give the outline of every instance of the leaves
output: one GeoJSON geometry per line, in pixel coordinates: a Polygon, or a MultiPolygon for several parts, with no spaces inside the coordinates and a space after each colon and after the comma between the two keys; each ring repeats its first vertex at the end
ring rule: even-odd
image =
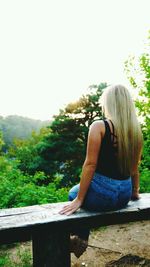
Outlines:
{"type": "Polygon", "coordinates": [[[17,167],[17,163],[14,161],[8,160],[4,157],[0,157],[0,165],[2,162],[4,166],[3,169],[0,169],[0,193],[1,199],[0,204],[0,208],[7,208],[25,206],[37,204],[49,203],[63,201],[67,200],[68,196],[68,188],[62,189],[57,189],[55,183],[51,183],[46,186],[40,186],[40,181],[47,178],[43,172],[37,172],[34,176],[28,175],[23,174],[17,167]]]}
{"type": "Polygon", "coordinates": [[[128,78],[132,86],[136,92],[138,92],[135,102],[141,122],[143,135],[144,139],[144,144],[142,160],[140,168],[141,174],[141,188],[142,192],[150,190],[150,188],[148,184],[150,176],[150,30],[149,32],[147,46],[145,47],[145,51],[137,58],[133,56],[128,59],[125,63],[125,70],[128,78]]]}

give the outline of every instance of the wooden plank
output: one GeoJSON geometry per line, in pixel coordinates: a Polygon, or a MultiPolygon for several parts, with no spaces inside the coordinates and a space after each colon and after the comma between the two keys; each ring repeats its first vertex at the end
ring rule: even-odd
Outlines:
{"type": "Polygon", "coordinates": [[[127,207],[124,209],[108,212],[91,212],[81,209],[69,216],[59,214],[59,212],[66,203],[60,203],[39,205],[21,208],[5,209],[0,211],[0,244],[6,244],[21,241],[33,240],[33,266],[36,267],[70,267],[69,238],[69,234],[75,229],[81,229],[85,227],[86,224],[89,228],[94,227],[121,223],[146,219],[150,219],[150,194],[142,194],[140,200],[136,201],[130,201],[127,207]]]}
{"type": "Polygon", "coordinates": [[[10,216],[15,215],[31,213],[43,211],[43,209],[51,209],[52,214],[53,213],[57,213],[55,211],[56,207],[58,209],[62,207],[62,205],[66,204],[67,202],[63,203],[65,202],[58,202],[60,203],[45,204],[39,205],[35,205],[22,207],[14,208],[0,209],[0,217],[6,216],[10,216]]]}
{"type": "Polygon", "coordinates": [[[42,209],[41,205],[34,205],[32,206],[22,207],[16,208],[0,209],[0,217],[7,216],[9,216],[21,214],[25,214],[33,212],[41,211],[42,209]]]}
{"type": "Polygon", "coordinates": [[[79,228],[84,227],[85,223],[90,227],[94,227],[113,224],[146,219],[150,219],[150,194],[142,194],[140,200],[136,201],[131,201],[127,207],[127,208],[116,211],[106,212],[89,212],[81,209],[71,216],[61,215],[58,213],[64,205],[66,203],[59,203],[33,206],[29,207],[21,208],[21,210],[18,208],[12,210],[8,209],[1,211],[1,215],[3,211],[3,216],[0,216],[0,244],[11,242],[21,241],[30,239],[32,234],[33,229],[37,227],[43,231],[45,229],[51,229],[55,231],[58,229],[67,229],[71,231],[75,228],[79,228]],[[10,210],[10,215],[8,214],[10,210]]]}
{"type": "Polygon", "coordinates": [[[48,223],[52,224],[56,222],[70,221],[72,222],[79,219],[84,218],[92,217],[100,215],[101,217],[106,214],[114,214],[114,216],[118,213],[125,213],[136,212],[141,210],[148,209],[150,208],[150,194],[142,194],[141,199],[137,201],[130,201],[128,205],[125,209],[117,210],[119,211],[103,212],[91,212],[81,209],[75,213],[69,216],[64,215],[60,215],[59,212],[62,208],[64,205],[64,203],[46,204],[48,205],[35,206],[26,208],[21,208],[20,212],[20,208],[16,208],[12,213],[11,209],[7,209],[4,211],[1,211],[1,215],[3,212],[3,216],[0,216],[0,231],[6,229],[32,226],[37,224],[41,224],[48,223]],[[10,211],[10,216],[9,214],[10,211]]]}

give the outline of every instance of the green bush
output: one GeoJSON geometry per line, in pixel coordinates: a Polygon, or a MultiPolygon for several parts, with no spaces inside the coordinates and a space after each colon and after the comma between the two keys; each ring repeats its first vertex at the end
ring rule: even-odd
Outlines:
{"type": "Polygon", "coordinates": [[[140,177],[140,192],[142,193],[146,192],[150,192],[150,170],[148,168],[144,168],[146,169],[141,170],[140,177]]]}
{"type": "Polygon", "coordinates": [[[7,255],[6,255],[1,256],[0,254],[0,267],[3,267],[10,266],[10,260],[7,255]]]}
{"type": "Polygon", "coordinates": [[[41,172],[37,172],[34,176],[28,175],[23,174],[17,167],[17,162],[8,160],[1,157],[0,160],[1,162],[5,163],[2,170],[0,170],[0,195],[4,197],[0,200],[0,208],[7,208],[25,206],[31,205],[48,203],[64,201],[68,200],[68,188],[64,188],[58,189],[54,182],[47,185],[40,186],[38,183],[40,180],[45,179],[45,175],[41,172]]]}
{"type": "Polygon", "coordinates": [[[15,266],[22,267],[31,267],[32,265],[32,257],[31,252],[29,248],[24,246],[16,245],[14,248],[15,249],[12,254],[12,250],[9,249],[9,246],[1,247],[0,250],[0,267],[17,267],[15,266]],[[15,256],[16,257],[12,257],[13,253],[15,256]]]}

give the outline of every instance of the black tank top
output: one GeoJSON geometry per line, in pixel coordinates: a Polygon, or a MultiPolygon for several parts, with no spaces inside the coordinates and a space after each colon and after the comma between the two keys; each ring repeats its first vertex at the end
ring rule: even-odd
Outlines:
{"type": "Polygon", "coordinates": [[[129,176],[124,176],[120,173],[118,164],[117,155],[117,142],[115,141],[116,137],[114,133],[114,127],[113,123],[110,121],[112,125],[113,131],[113,132],[111,132],[109,124],[106,120],[104,120],[105,128],[105,132],[104,136],[102,140],[101,146],[98,159],[96,170],[96,172],[108,177],[121,180],[129,178],[129,176]]]}

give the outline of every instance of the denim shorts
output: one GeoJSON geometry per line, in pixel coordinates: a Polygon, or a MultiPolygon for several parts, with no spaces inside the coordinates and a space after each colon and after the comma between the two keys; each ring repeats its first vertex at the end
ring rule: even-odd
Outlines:
{"type": "MultiPolygon", "coordinates": [[[[131,198],[132,190],[132,186],[131,177],[125,180],[118,180],[96,173],[95,173],[92,180],[84,200],[83,205],[82,207],[89,210],[94,211],[108,211],[120,209],[125,207],[131,198]]],[[[70,190],[69,195],[69,200],[72,201],[77,195],[79,190],[80,184],[79,184],[77,185],[76,185],[70,190]]]]}

